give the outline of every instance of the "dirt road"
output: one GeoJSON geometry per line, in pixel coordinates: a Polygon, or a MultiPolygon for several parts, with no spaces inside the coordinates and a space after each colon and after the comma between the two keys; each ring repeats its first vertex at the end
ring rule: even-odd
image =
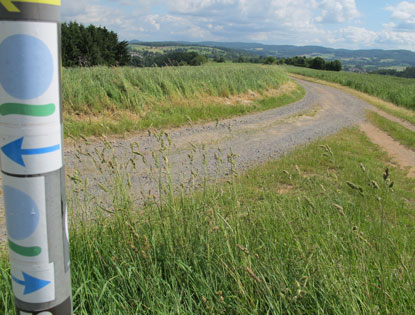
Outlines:
{"type": "Polygon", "coordinates": [[[75,177],[88,181],[89,193],[102,201],[104,207],[111,203],[102,187],[108,187],[110,181],[108,177],[111,170],[111,162],[116,161],[121,165],[128,165],[126,172],[130,176],[138,201],[142,200],[143,196],[159,195],[157,164],[153,159],[158,157],[160,165],[165,166],[163,155],[167,157],[168,164],[175,187],[179,184],[189,187],[194,183],[200,183],[201,177],[222,178],[230,173],[232,168],[238,171],[280,156],[297,146],[331,134],[345,127],[357,124],[364,120],[364,111],[369,105],[353,96],[334,88],[299,80],[298,82],[308,91],[304,99],[291,105],[260,113],[206,124],[182,127],[168,131],[169,139],[165,136],[157,139],[155,135],[149,136],[147,132],[121,139],[108,139],[108,142],[82,143],[67,148],[65,155],[66,166],[69,173],[79,170],[75,177]],[[162,154],[157,153],[164,145],[168,147],[162,154]],[[229,162],[229,157],[233,157],[233,163],[229,162]],[[129,160],[134,160],[135,168],[129,160]],[[102,172],[96,170],[102,167],[102,172]],[[142,161],[145,156],[146,164],[142,161]]]}
{"type": "MultiPolygon", "coordinates": [[[[232,170],[241,171],[270,159],[274,159],[298,146],[334,133],[345,127],[355,125],[364,121],[365,111],[370,105],[347,93],[337,89],[301,80],[296,81],[306,89],[306,95],[303,100],[284,107],[264,112],[226,120],[198,125],[190,125],[168,131],[168,136],[157,137],[146,132],[124,138],[88,142],[82,141],[67,146],[65,152],[65,160],[67,172],[71,177],[67,181],[69,198],[74,209],[88,206],[84,198],[100,203],[103,209],[112,212],[111,191],[114,189],[109,178],[115,174],[116,164],[126,166],[119,172],[128,174],[135,198],[138,203],[148,197],[158,196],[159,184],[159,175],[156,159],[162,169],[167,163],[174,187],[181,185],[187,189],[201,183],[201,178],[205,177],[211,180],[229,175],[232,170]]],[[[4,224],[0,224],[0,238],[4,238],[4,224]]],[[[0,214],[4,216],[4,212],[1,208],[0,214]]]]}

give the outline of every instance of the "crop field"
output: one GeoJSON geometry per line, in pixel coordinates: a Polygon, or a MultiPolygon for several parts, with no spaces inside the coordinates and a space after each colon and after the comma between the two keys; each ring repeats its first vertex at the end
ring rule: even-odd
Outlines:
{"type": "MultiPolygon", "coordinates": [[[[289,82],[289,76],[281,69],[257,65],[246,65],[223,64],[197,67],[133,68],[113,68],[97,67],[93,68],[63,69],[63,99],[66,136],[73,137],[118,133],[145,129],[149,127],[172,127],[182,125],[190,121],[207,121],[239,115],[270,108],[267,93],[271,90],[276,90],[289,82]],[[256,95],[252,102],[230,102],[229,98],[236,96],[248,97],[252,94],[256,95]]],[[[297,100],[305,95],[301,87],[293,87],[291,96],[272,102],[275,107],[297,100]]]]}
{"type": "Polygon", "coordinates": [[[284,67],[288,72],[302,75],[337,83],[380,98],[384,100],[409,109],[415,110],[415,79],[399,78],[399,77],[379,75],[369,74],[362,74],[347,72],[338,72],[322,71],[297,67],[284,67]]]}

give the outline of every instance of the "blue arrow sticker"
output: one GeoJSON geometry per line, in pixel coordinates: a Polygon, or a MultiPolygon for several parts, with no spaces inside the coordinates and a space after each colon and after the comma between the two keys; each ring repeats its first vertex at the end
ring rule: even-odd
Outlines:
{"type": "Polygon", "coordinates": [[[25,163],[23,159],[23,155],[37,155],[49,153],[60,150],[60,144],[48,147],[42,148],[26,149],[22,149],[22,145],[23,143],[24,137],[22,137],[9,143],[3,146],[1,149],[6,156],[13,161],[21,166],[25,167],[25,163]]]}
{"type": "Polygon", "coordinates": [[[22,272],[24,279],[25,280],[20,280],[15,277],[12,274],[12,278],[17,284],[25,286],[24,293],[22,294],[26,295],[40,290],[51,283],[51,281],[47,281],[36,278],[29,275],[24,272],[22,272]]]}

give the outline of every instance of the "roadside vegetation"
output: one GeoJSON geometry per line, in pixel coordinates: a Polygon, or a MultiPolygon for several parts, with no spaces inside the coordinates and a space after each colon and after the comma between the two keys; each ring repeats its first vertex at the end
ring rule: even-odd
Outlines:
{"type": "Polygon", "coordinates": [[[337,83],[380,98],[388,102],[413,110],[415,110],[415,79],[402,78],[391,76],[368,74],[362,74],[347,72],[333,72],[321,71],[296,67],[284,67],[288,72],[301,75],[315,78],[331,82],[337,83]]]}
{"type": "Polygon", "coordinates": [[[149,127],[162,128],[178,126],[190,122],[211,121],[268,109],[288,104],[302,98],[305,92],[302,88],[292,83],[286,73],[276,67],[267,67],[259,65],[241,64],[210,64],[199,68],[189,67],[141,68],[124,67],[120,68],[94,67],[90,68],[69,68],[63,70],[63,96],[65,127],[66,136],[73,137],[108,134],[119,134],[136,130],[143,130],[149,127]],[[283,88],[288,84],[290,89],[283,88]]]}
{"type": "Polygon", "coordinates": [[[396,122],[394,122],[374,112],[368,112],[367,116],[370,122],[377,127],[382,130],[389,134],[392,138],[399,142],[408,148],[415,151],[415,133],[396,122]]]}
{"type": "MultiPolygon", "coordinates": [[[[228,161],[223,162],[233,175],[225,182],[206,186],[197,191],[175,197],[170,186],[160,185],[160,199],[150,199],[143,207],[133,202],[136,191],[129,185],[127,169],[111,158],[110,147],[102,156],[102,171],[111,175],[102,188],[113,184],[115,188],[106,190],[112,197],[112,204],[104,205],[92,195],[79,198],[76,191],[88,192],[87,183],[80,178],[69,202],[72,221],[70,226],[74,308],[75,314],[152,314],[156,313],[199,314],[263,314],[267,313],[316,314],[410,314],[415,313],[414,259],[415,253],[414,180],[406,177],[406,172],[388,165],[389,158],[356,129],[349,129],[327,139],[299,149],[278,161],[272,161],[238,176],[233,167],[236,158],[230,151],[228,161]],[[83,220],[82,211],[94,214],[94,221],[83,220]]],[[[0,257],[0,305],[6,315],[14,313],[7,256],[0,257]]],[[[160,169],[160,178],[168,175],[168,159],[160,169]]],[[[131,152],[131,159],[141,158],[131,152]]]]}

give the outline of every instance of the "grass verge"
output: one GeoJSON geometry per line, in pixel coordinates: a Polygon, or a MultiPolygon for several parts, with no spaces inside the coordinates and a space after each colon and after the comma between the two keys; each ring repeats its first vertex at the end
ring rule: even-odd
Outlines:
{"type": "Polygon", "coordinates": [[[288,104],[303,97],[305,93],[301,87],[292,85],[286,73],[274,67],[244,64],[239,65],[225,64],[221,65],[208,65],[200,67],[172,67],[143,69],[135,68],[108,68],[100,67],[85,69],[64,69],[63,84],[65,135],[74,138],[82,136],[109,134],[120,134],[131,131],[147,129],[151,126],[157,128],[165,128],[179,126],[191,121],[198,122],[216,120],[263,110],[288,104]],[[287,96],[277,95],[279,90],[287,92],[287,96]],[[284,87],[289,83],[290,89],[284,87]]]}
{"type": "MultiPolygon", "coordinates": [[[[356,129],[349,129],[327,139],[299,149],[280,160],[267,163],[219,185],[209,186],[201,191],[177,198],[167,198],[165,203],[150,203],[140,209],[132,201],[130,188],[121,181],[119,175],[112,179],[120,184],[113,191],[112,215],[97,216],[93,222],[75,221],[71,227],[71,250],[75,314],[264,314],[268,313],[281,314],[415,314],[415,219],[414,180],[407,178],[402,170],[392,167],[386,172],[388,157],[356,129]]],[[[7,315],[13,313],[8,260],[3,256],[0,261],[0,275],[1,307],[7,315]]],[[[102,206],[92,198],[89,211],[102,212],[102,206]]],[[[228,162],[233,164],[231,155],[228,162]]]]}
{"type": "Polygon", "coordinates": [[[368,111],[367,116],[370,122],[377,127],[387,133],[393,138],[405,146],[410,149],[415,150],[415,136],[414,132],[404,127],[398,123],[391,121],[372,111],[368,111]]]}

